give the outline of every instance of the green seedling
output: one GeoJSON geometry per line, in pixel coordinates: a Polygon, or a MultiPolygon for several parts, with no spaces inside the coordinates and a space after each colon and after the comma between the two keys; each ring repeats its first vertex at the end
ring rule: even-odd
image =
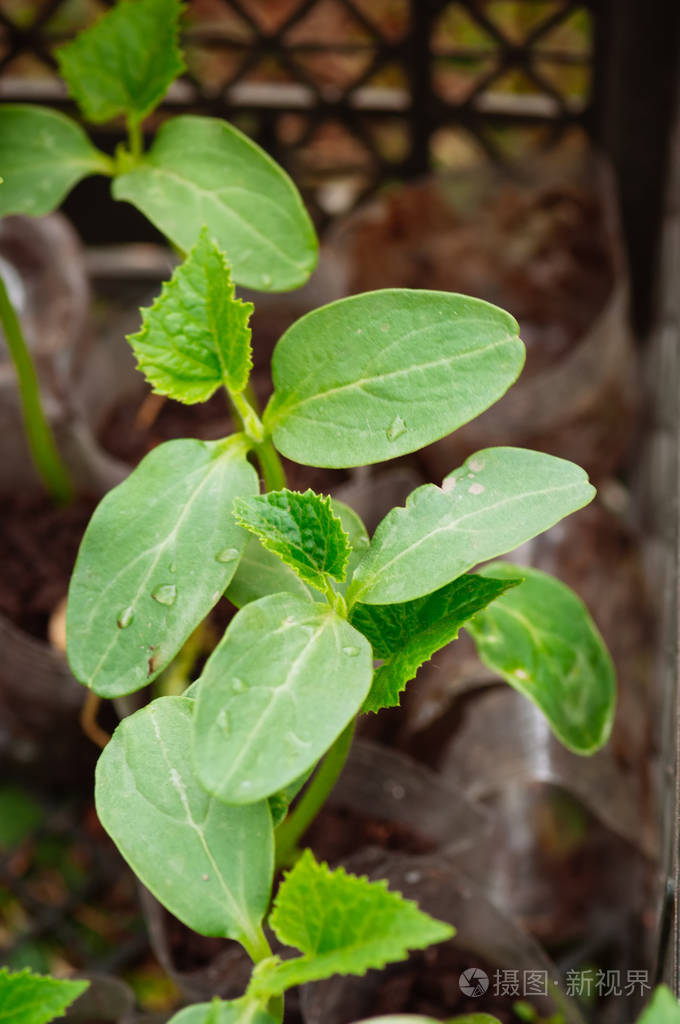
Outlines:
{"type": "Polygon", "coordinates": [[[100,697],[116,698],[140,690],[164,672],[223,595],[236,612],[200,675],[182,695],[160,697],[122,721],[97,763],[96,800],[100,820],[143,883],[190,929],[240,942],[255,965],[242,999],[183,1009],[182,1024],[268,1024],[282,1020],[285,991],[310,981],[379,968],[454,933],[385,886],[320,864],[300,842],[342,771],[358,716],[394,706],[423,663],[467,627],[485,661],[540,708],[563,743],[586,754],[605,743],[611,727],[615,688],[612,664],[585,607],[566,587],[540,573],[496,563],[475,572],[588,503],[595,493],[580,467],[544,454],[501,446],[479,451],[437,485],[427,483],[386,516],[371,539],[354,511],[326,495],[289,491],[280,455],[309,466],[347,468],[385,461],[416,451],[473,419],[500,398],[521,372],[525,352],[513,317],[483,301],[434,291],[385,290],[334,302],[301,318],[278,340],[272,363],[274,394],[262,415],[250,394],[252,306],[236,298],[234,284],[277,291],[302,284],[316,263],[316,238],[296,189],[278,166],[233,127],[210,118],[179,117],[165,121],[146,152],[142,125],[184,65],[176,39],[181,9],[177,0],[125,0],[57,54],[60,69],[86,120],[96,124],[123,116],[129,140],[111,157],[98,151],[76,122],[42,108],[8,105],[0,110],[0,212],[46,213],[84,176],[97,173],[112,176],[114,198],[134,203],[186,257],[129,341],[154,392],[192,405],[223,389],[240,429],[219,441],[177,440],[158,446],[99,506],[85,534],[70,587],[67,617],[68,658],[76,677],[100,697]],[[297,953],[284,958],[272,952],[268,931],[297,953]],[[273,895],[276,865],[289,869],[273,895]]]}
{"type": "Polygon", "coordinates": [[[331,790],[348,755],[357,716],[394,706],[421,665],[466,627],[485,662],[539,707],[560,739],[577,753],[590,753],[605,743],[611,727],[615,687],[612,663],[584,606],[567,587],[542,573],[499,562],[473,569],[513,549],[589,502],[595,493],[580,467],[549,455],[502,446],[477,452],[438,485],[425,484],[386,516],[371,539],[356,512],[329,496],[287,489],[280,455],[311,466],[356,466],[406,454],[440,438],[499,399],[521,371],[525,352],[513,317],[486,302],[447,293],[388,290],[340,300],[304,316],[281,336],[273,355],[274,392],[262,416],[249,397],[251,306],[235,297],[227,257],[206,229],[129,340],[154,391],[184,402],[202,401],[223,387],[241,431],[218,441],[177,440],[160,445],[100,504],[86,532],[71,582],[67,615],[68,655],[76,677],[101,697],[119,697],[141,689],[161,674],[223,595],[236,612],[199,676],[181,696],[160,697],[121,722],[97,764],[96,801],[101,821],[141,880],[179,918],[198,932],[240,941],[255,964],[250,986],[239,1001],[182,1010],[181,1022],[280,1021],[287,989],[335,974],[363,973],[453,934],[386,886],[320,865],[299,842],[331,790]],[[265,926],[298,954],[285,959],[272,954],[265,926]],[[290,867],[272,900],[276,865],[290,867]]]}
{"type": "MultiPolygon", "coordinates": [[[[263,291],[282,291],[303,285],[317,262],[318,246],[314,229],[295,186],[284,172],[263,150],[232,126],[215,118],[183,116],[165,120],[145,152],[143,126],[185,66],[178,40],[182,6],[179,0],[124,0],[73,41],[55,50],[59,69],[86,122],[97,125],[123,118],[127,126],[127,144],[119,146],[113,157],[97,149],[77,121],[50,109],[27,104],[0,104],[0,217],[12,214],[44,215],[56,209],[74,186],[85,177],[102,174],[111,178],[113,198],[134,204],[181,253],[193,246],[204,223],[210,223],[212,236],[229,251],[234,282],[263,291]]],[[[18,379],[27,439],[33,461],[49,492],[61,503],[72,498],[73,485],[60,457],[42,405],[35,367],[4,283],[0,277],[0,321],[18,379]]]]}

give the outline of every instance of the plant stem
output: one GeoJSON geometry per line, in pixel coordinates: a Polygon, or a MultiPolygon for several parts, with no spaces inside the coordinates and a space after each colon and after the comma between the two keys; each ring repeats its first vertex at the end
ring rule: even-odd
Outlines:
{"type": "Polygon", "coordinates": [[[256,419],[260,430],[260,436],[252,438],[256,441],[254,449],[267,490],[280,490],[286,487],[286,478],[285,471],[278,453],[270,439],[264,435],[264,430],[259,415],[259,405],[254,390],[249,382],[241,396],[230,396],[231,400],[234,405],[247,433],[253,436],[248,430],[248,424],[242,410],[236,403],[236,397],[240,398],[242,403],[256,419]]]}
{"type": "Polygon", "coordinates": [[[73,488],[67,471],[59,455],[53,436],[42,407],[37,373],[17,315],[10,300],[4,281],[0,274],[0,319],[9,351],[18,377],[20,396],[28,443],[34,463],[48,490],[58,502],[66,503],[73,498],[73,488]]]}
{"type": "Polygon", "coordinates": [[[278,453],[270,440],[265,440],[255,446],[255,452],[267,490],[280,490],[286,487],[286,474],[278,453]]]}
{"type": "Polygon", "coordinates": [[[128,133],[128,142],[129,150],[134,162],[137,163],[141,158],[143,154],[143,136],[141,126],[141,122],[134,118],[129,117],[127,121],[128,133]]]}
{"type": "Polygon", "coordinates": [[[293,811],[276,830],[276,858],[277,868],[289,865],[295,858],[299,841],[307,830],[319,812],[339,778],[350,750],[356,723],[354,718],[336,740],[324,758],[316,773],[293,811]]]}
{"type": "MultiPolygon", "coordinates": [[[[255,965],[267,958],[272,956],[272,952],[261,925],[255,934],[247,938],[243,937],[241,941],[244,948],[255,965]]],[[[276,996],[271,998],[267,1007],[269,1013],[278,1024],[282,1024],[284,1008],[284,996],[276,996]]]]}

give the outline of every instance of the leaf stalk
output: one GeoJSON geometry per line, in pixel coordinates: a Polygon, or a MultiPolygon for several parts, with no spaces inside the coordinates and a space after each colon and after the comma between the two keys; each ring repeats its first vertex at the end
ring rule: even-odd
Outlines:
{"type": "Polygon", "coordinates": [[[343,769],[350,750],[356,725],[356,719],[352,719],[331,747],[311,781],[294,809],[276,830],[276,865],[277,871],[295,862],[299,855],[298,843],[323,806],[335,785],[343,769]]]}
{"type": "Polygon", "coordinates": [[[72,500],[74,491],[68,472],[59,455],[54,438],[43,409],[37,373],[18,318],[10,299],[4,280],[0,274],[0,319],[10,355],[17,374],[22,411],[25,423],[27,440],[33,461],[47,489],[57,502],[65,504],[72,500]]]}

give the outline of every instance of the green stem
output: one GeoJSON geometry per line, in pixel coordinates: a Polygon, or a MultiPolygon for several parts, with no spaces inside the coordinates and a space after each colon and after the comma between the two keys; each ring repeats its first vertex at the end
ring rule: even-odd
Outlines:
{"type": "Polygon", "coordinates": [[[11,303],[4,281],[0,274],[0,320],[8,347],[18,378],[20,396],[28,443],[34,463],[48,490],[58,502],[66,503],[73,498],[73,487],[67,471],[59,455],[53,436],[42,407],[37,374],[16,313],[11,303]]]}
{"type": "MultiPolygon", "coordinates": [[[[255,965],[263,960],[272,956],[272,952],[262,927],[260,926],[252,936],[242,938],[241,943],[255,965]]],[[[278,1024],[282,1024],[284,1008],[284,995],[271,997],[267,1008],[268,1012],[278,1024]]]]}
{"type": "Polygon", "coordinates": [[[270,440],[264,440],[255,446],[255,454],[258,460],[267,491],[280,490],[286,487],[286,474],[278,453],[270,440]]]}
{"type": "Polygon", "coordinates": [[[241,942],[252,961],[256,964],[272,955],[271,949],[261,926],[260,925],[253,934],[242,938],[241,942]]]}
{"type": "Polygon", "coordinates": [[[137,163],[141,158],[143,154],[143,135],[141,126],[141,122],[134,118],[130,117],[127,119],[128,135],[128,142],[129,150],[134,162],[137,163]]]}
{"type": "Polygon", "coordinates": [[[276,862],[279,869],[290,864],[295,858],[300,840],[318,814],[336,783],[342,771],[351,747],[356,723],[354,718],[337,739],[326,755],[312,780],[303,794],[295,808],[276,830],[276,862]]]}
{"type": "Polygon", "coordinates": [[[280,490],[286,487],[286,475],[278,453],[270,439],[266,437],[263,426],[259,417],[259,407],[256,396],[251,384],[249,383],[241,396],[230,396],[243,423],[245,429],[256,442],[254,449],[267,490],[280,490]],[[236,397],[239,397],[244,405],[256,419],[260,432],[256,438],[248,429],[244,414],[236,404],[236,397]]]}

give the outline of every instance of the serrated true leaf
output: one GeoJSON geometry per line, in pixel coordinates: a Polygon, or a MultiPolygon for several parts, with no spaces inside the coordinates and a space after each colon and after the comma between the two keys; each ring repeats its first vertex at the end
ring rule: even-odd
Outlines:
{"type": "Polygon", "coordinates": [[[344,580],[350,551],[350,543],[339,518],[333,513],[329,496],[321,496],[310,489],[303,493],[283,489],[265,494],[236,500],[233,512],[239,524],[254,534],[265,548],[275,554],[305,582],[320,591],[326,590],[327,575],[338,581],[344,580]]]}
{"type": "Polygon", "coordinates": [[[204,668],[196,694],[196,715],[194,725],[194,761],[202,785],[228,803],[244,803],[272,795],[314,766],[361,707],[369,689],[372,672],[371,648],[363,636],[328,606],[282,592],[250,603],[238,612],[204,668]]]}
{"type": "Polygon", "coordinates": [[[638,1019],[637,1024],[680,1024],[680,1005],[670,989],[665,985],[660,985],[655,989],[650,1001],[638,1019]]]}
{"type": "Polygon", "coordinates": [[[584,604],[565,584],[538,570],[514,566],[506,562],[497,562],[483,568],[483,574],[506,580],[524,580],[466,624],[483,662],[536,704],[546,717],[556,735],[567,747],[580,754],[591,754],[608,740],[615,707],[615,671],[605,645],[584,604]]]}
{"type": "Polygon", "coordinates": [[[5,968],[0,968],[0,1020],[5,1024],[46,1024],[63,1015],[67,1007],[79,997],[89,986],[89,982],[84,980],[59,980],[52,977],[35,974],[27,969],[12,973],[5,968]]]}
{"type": "Polygon", "coordinates": [[[351,467],[383,461],[417,450],[455,430],[499,399],[521,372],[525,349],[519,338],[517,323],[509,314],[485,302],[450,293],[420,290],[388,289],[345,298],[307,314],[290,327],[277,343],[271,364],[275,391],[264,418],[278,449],[289,458],[308,465],[330,467],[351,467]]]}
{"type": "Polygon", "coordinates": [[[60,113],[40,107],[28,105],[1,104],[0,109],[0,171],[3,180],[0,189],[0,217],[12,214],[44,215],[56,209],[73,186],[90,174],[111,174],[111,160],[93,146],[83,130],[76,122],[60,113]]]}
{"type": "Polygon", "coordinates": [[[379,525],[368,550],[356,570],[347,594],[349,602],[388,604],[410,600],[436,590],[480,563],[509,551],[552,526],[558,521],[591,501],[595,492],[583,470],[571,462],[541,453],[517,448],[499,447],[479,451],[444,479],[441,488],[429,483],[413,491],[403,507],[392,509],[379,525]]]}
{"type": "Polygon", "coordinates": [[[252,363],[249,320],[254,306],[235,298],[228,263],[205,229],[185,261],[175,271],[152,306],[143,311],[142,330],[128,337],[141,370],[156,392],[188,404],[207,401],[222,384],[232,393],[240,393],[247,384],[252,363]]]}
{"type": "Polygon", "coordinates": [[[113,197],[131,202],[178,247],[187,252],[193,245],[204,225],[208,225],[213,238],[228,257],[234,282],[263,291],[282,291],[303,285],[316,265],[318,245],[312,223],[290,178],[263,150],[236,129],[222,121],[206,117],[180,116],[163,123],[149,152],[137,167],[113,180],[113,197]]]}
{"type": "MultiPolygon", "coordinates": [[[[318,601],[324,600],[319,591],[303,582],[298,575],[275,554],[264,547],[254,535],[249,541],[225,596],[239,608],[252,601],[271,594],[285,592],[318,601]]],[[[339,584],[337,590],[344,595],[353,571],[370,544],[365,525],[355,511],[336,498],[331,498],[331,508],[348,537],[351,550],[347,564],[347,579],[339,584]]]]}
{"type": "Polygon", "coordinates": [[[94,123],[104,123],[123,113],[138,123],[158,105],[172,82],[186,68],[178,45],[179,22],[182,6],[179,0],[119,0],[116,6],[73,40],[58,48],[55,53],[60,71],[86,119],[94,123]]]}
{"type": "Polygon", "coordinates": [[[67,651],[74,676],[101,696],[112,697],[133,692],[150,682],[165,668],[225,590],[234,573],[249,535],[234,520],[230,510],[234,497],[258,492],[256,472],[247,460],[242,436],[237,435],[222,442],[204,442],[186,439],[171,441],[154,448],[124,482],[108,493],[97,508],[83,539],[70,584],[67,611],[67,651]]]}
{"type": "Polygon", "coordinates": [[[169,1019],[168,1024],[277,1024],[276,1020],[257,1003],[250,1000],[242,999],[226,1002],[216,998],[209,1003],[202,1003],[187,1007],[169,1019]]]}
{"type": "Polygon", "coordinates": [[[122,721],[100,757],[96,768],[96,808],[100,821],[138,877],[174,915],[200,934],[233,938],[249,947],[258,946],[261,921],[269,901],[273,871],[273,831],[267,801],[231,808],[207,793],[196,780],[191,762],[191,725],[194,702],[184,697],[167,697],[158,699],[122,721]]]}
{"type": "Polygon", "coordinates": [[[326,864],[316,862],[311,852],[307,849],[279,887],[269,922],[280,941],[301,951],[303,956],[285,961],[274,958],[265,961],[255,970],[249,991],[254,995],[278,995],[292,986],[340,974],[363,974],[370,968],[382,968],[388,963],[405,959],[409,950],[422,948],[452,937],[455,931],[450,925],[432,918],[398,893],[389,890],[385,881],[370,882],[367,878],[350,875],[342,868],[331,871],[326,864]]]}
{"type": "Polygon", "coordinates": [[[520,582],[513,579],[497,580],[474,574],[467,574],[433,593],[406,603],[381,605],[354,605],[349,621],[371,642],[375,656],[385,660],[375,672],[371,688],[362,710],[376,712],[384,708],[398,706],[400,694],[408,682],[414,678],[420,666],[445,645],[456,639],[462,625],[506,590],[520,582]]]}

